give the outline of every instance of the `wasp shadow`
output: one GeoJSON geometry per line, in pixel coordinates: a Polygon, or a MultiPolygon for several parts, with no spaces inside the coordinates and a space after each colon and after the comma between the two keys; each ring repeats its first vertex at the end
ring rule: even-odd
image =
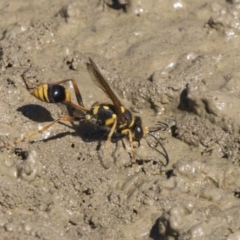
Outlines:
{"type": "MultiPolygon", "coordinates": [[[[74,131],[65,131],[41,140],[40,141],[46,142],[51,141],[71,135],[72,136],[76,137],[76,136],[81,138],[84,142],[94,142],[94,141],[98,142],[97,150],[98,149],[99,149],[102,141],[106,141],[108,136],[109,130],[108,128],[99,126],[91,122],[86,121],[84,122],[80,122],[79,126],[78,124],[72,123],[72,127],[63,122],[59,122],[59,124],[63,125],[74,131]]],[[[31,141],[29,142],[33,143],[36,141],[31,141]]]]}
{"type": "MultiPolygon", "coordinates": [[[[111,128],[103,126],[99,126],[96,122],[86,120],[84,116],[83,116],[81,112],[79,118],[79,122],[72,122],[70,126],[64,122],[60,121],[59,124],[63,125],[68,127],[68,128],[73,130],[73,132],[69,131],[66,131],[62,132],[43,140],[44,142],[51,141],[55,139],[64,137],[68,135],[77,136],[79,136],[83,141],[87,142],[102,141],[106,141],[111,128]]],[[[21,112],[24,116],[33,121],[38,123],[49,122],[54,121],[53,117],[52,117],[50,112],[45,108],[39,105],[33,104],[27,104],[29,105],[25,105],[18,108],[17,111],[21,112]]],[[[116,142],[121,139],[122,139],[122,136],[118,136],[118,134],[114,133],[112,137],[112,142],[116,142]]],[[[66,109],[69,111],[69,115],[71,116],[73,115],[71,109],[66,109]]]]}
{"type": "Polygon", "coordinates": [[[33,104],[27,104],[29,105],[25,105],[18,108],[17,111],[20,112],[26,117],[35,122],[39,122],[40,123],[45,122],[49,122],[54,120],[52,117],[50,112],[45,108],[39,105],[33,104]]]}

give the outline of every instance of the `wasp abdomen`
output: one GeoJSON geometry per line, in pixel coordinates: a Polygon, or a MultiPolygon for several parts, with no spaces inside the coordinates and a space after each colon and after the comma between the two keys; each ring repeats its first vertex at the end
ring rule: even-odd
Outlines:
{"type": "Polygon", "coordinates": [[[57,103],[65,101],[70,101],[70,95],[67,89],[66,90],[63,86],[56,84],[44,84],[34,89],[31,93],[34,96],[38,99],[44,102],[51,103],[57,103]]]}

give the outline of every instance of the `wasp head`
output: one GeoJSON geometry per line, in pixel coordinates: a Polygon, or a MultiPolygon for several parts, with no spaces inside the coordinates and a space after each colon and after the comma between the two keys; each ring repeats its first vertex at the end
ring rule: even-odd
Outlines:
{"type": "Polygon", "coordinates": [[[133,139],[135,141],[140,141],[143,137],[144,135],[148,133],[148,127],[142,125],[142,119],[140,117],[136,116],[135,115],[134,122],[134,126],[132,127],[133,139]]]}

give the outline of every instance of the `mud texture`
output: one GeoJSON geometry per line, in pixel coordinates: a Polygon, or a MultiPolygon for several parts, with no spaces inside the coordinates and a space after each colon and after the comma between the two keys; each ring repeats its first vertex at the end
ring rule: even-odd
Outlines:
{"type": "MultiPolygon", "coordinates": [[[[142,117],[143,123],[152,129],[158,127],[160,122],[168,123],[168,128],[159,130],[154,133],[155,138],[149,135],[141,140],[141,145],[135,144],[136,161],[131,160],[128,138],[111,144],[106,149],[105,142],[109,129],[99,128],[92,122],[62,122],[55,124],[48,130],[14,146],[2,149],[0,153],[0,239],[63,239],[199,239],[223,239],[234,240],[240,238],[239,224],[240,220],[240,119],[240,70],[239,38],[240,30],[240,1],[162,0],[128,0],[34,1],[3,1],[0,5],[0,142],[2,146],[44,126],[61,116],[68,114],[79,115],[83,114],[62,104],[51,104],[39,101],[30,94],[21,76],[24,72],[34,86],[66,79],[75,79],[83,97],[84,104],[88,109],[95,103],[111,103],[102,90],[91,82],[86,66],[89,58],[93,59],[122,103],[136,115],[142,117]],[[156,144],[156,139],[160,140],[168,152],[170,163],[164,167],[166,160],[160,146],[156,144]],[[110,167],[105,169],[104,164],[110,167]]],[[[76,102],[71,84],[64,84],[71,90],[73,101],[76,102]]]]}

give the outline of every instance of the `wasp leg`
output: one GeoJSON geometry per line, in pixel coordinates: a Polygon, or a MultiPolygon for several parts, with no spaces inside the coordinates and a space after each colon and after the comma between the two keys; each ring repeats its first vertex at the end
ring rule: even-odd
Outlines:
{"type": "Polygon", "coordinates": [[[129,141],[131,149],[131,157],[134,162],[135,162],[136,158],[136,155],[133,148],[133,140],[132,133],[130,129],[127,129],[129,141]]]}
{"type": "MultiPolygon", "coordinates": [[[[104,160],[109,158],[106,156],[110,155],[106,153],[108,149],[111,142],[112,137],[115,131],[117,124],[117,119],[114,119],[114,122],[109,133],[105,144],[104,159],[104,160]]],[[[108,169],[110,166],[109,162],[107,160],[107,163],[103,162],[105,161],[101,161],[102,164],[105,169],[108,169]]]]}
{"type": "Polygon", "coordinates": [[[121,131],[121,133],[123,136],[126,135],[124,136],[128,135],[129,143],[130,143],[131,153],[131,157],[134,162],[136,158],[136,155],[133,148],[133,138],[132,133],[130,129],[125,129],[121,131]]]}
{"type": "Polygon", "coordinates": [[[80,105],[76,104],[72,102],[66,102],[66,103],[76,109],[83,111],[85,113],[89,111],[90,111],[90,110],[80,105]]]}
{"type": "Polygon", "coordinates": [[[67,121],[71,122],[75,121],[79,121],[80,119],[79,117],[67,116],[63,116],[55,120],[49,124],[45,126],[39,130],[32,132],[28,134],[22,138],[20,138],[13,142],[10,142],[0,147],[0,149],[1,149],[5,148],[10,147],[26,140],[37,134],[42,133],[48,129],[49,128],[56,123],[60,121],[67,121]]]}

